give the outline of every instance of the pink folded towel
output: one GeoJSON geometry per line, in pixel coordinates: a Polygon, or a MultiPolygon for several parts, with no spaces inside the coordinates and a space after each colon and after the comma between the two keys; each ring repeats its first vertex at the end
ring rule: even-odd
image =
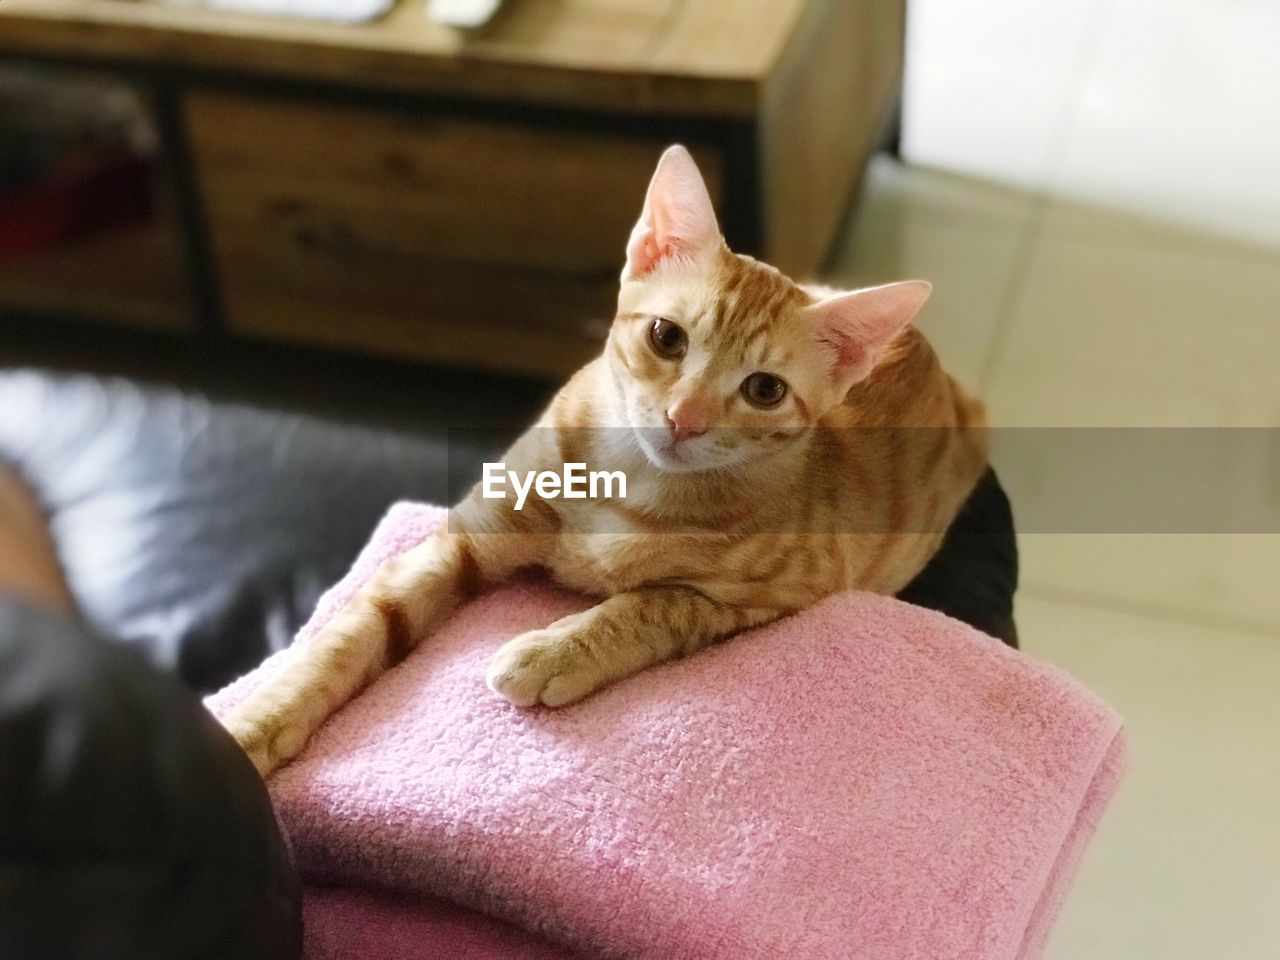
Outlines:
{"type": "MultiPolygon", "coordinates": [[[[1125,756],[1120,718],[1070,678],[942,615],[874,595],[846,594],[687,659],[649,670],[569,708],[520,710],[487,689],[483,678],[487,658],[505,639],[584,607],[587,601],[536,581],[498,587],[465,606],[403,663],[327,723],[300,758],[271,778],[271,791],[308,879],[401,895],[311,894],[307,921],[330,931],[312,942],[312,956],[371,956],[333,930],[384,936],[417,922],[425,937],[440,924],[429,898],[441,897],[595,957],[720,960],[815,958],[1022,960],[1039,956],[1082,850],[1117,783],[1125,756]],[[409,893],[422,896],[422,912],[405,903],[409,893]]],[[[299,640],[305,643],[384,560],[419,542],[445,515],[436,508],[402,503],[392,508],[349,575],[325,596],[299,640]]],[[[221,712],[282,663],[279,655],[209,700],[221,712]]],[[[483,931],[463,912],[466,937],[512,936],[509,926],[483,931]]],[[[400,957],[441,956],[405,937],[400,957]]],[[[473,956],[523,956],[499,947],[473,956]]],[[[456,923],[441,943],[458,943],[456,923]]]]}
{"type": "Polygon", "coordinates": [[[304,887],[304,955],[307,960],[586,960],[527,931],[442,900],[418,894],[308,882],[304,887]]]}

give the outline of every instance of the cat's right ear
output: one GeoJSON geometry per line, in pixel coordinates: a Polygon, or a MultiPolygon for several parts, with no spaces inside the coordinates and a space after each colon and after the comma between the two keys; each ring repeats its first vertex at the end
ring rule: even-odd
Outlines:
{"type": "Polygon", "coordinates": [[[668,257],[696,258],[722,244],[721,235],[707,188],[690,154],[683,146],[673,145],[663,153],[648,189],[642,214],[631,234],[627,249],[627,261],[622,276],[623,281],[643,277],[668,257]]]}

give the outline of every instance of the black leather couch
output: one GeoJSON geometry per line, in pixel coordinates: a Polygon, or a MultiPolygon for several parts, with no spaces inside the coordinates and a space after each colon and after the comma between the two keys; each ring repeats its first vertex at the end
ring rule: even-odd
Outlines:
{"type": "Polygon", "coordinates": [[[27,370],[0,370],[0,460],[15,465],[44,506],[67,580],[85,622],[96,631],[143,653],[152,663],[202,692],[215,690],[288,643],[322,591],[342,575],[386,508],[400,497],[443,503],[464,478],[477,474],[484,453],[471,433],[452,442],[444,426],[418,433],[368,428],[235,403],[217,403],[203,396],[124,379],[27,370]]]}
{"type": "MultiPolygon", "coordinates": [[[[215,690],[288,642],[323,590],[341,576],[389,503],[404,497],[446,503],[501,446],[501,435],[487,441],[426,423],[415,433],[361,427],[231,403],[116,378],[0,368],[0,460],[15,465],[41,500],[83,623],[75,624],[10,604],[0,614],[0,957],[289,957],[298,951],[296,885],[261,782],[191,693],[215,690]],[[181,938],[183,928],[217,932],[217,936],[181,938]]],[[[946,612],[1016,645],[1012,603],[1018,570],[1009,504],[990,472],[950,531],[941,552],[901,597],[946,612]]]]}

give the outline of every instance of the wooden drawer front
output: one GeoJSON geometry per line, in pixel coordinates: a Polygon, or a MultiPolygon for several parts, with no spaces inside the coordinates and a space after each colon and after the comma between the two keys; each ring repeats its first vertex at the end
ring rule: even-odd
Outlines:
{"type": "MultiPolygon", "coordinates": [[[[567,374],[596,352],[613,307],[626,241],[663,142],[499,122],[202,94],[189,98],[188,118],[230,324],[237,332],[348,347],[395,355],[555,375],[567,374]]],[[[721,198],[722,164],[718,152],[696,151],[717,202],[721,198]]]]}

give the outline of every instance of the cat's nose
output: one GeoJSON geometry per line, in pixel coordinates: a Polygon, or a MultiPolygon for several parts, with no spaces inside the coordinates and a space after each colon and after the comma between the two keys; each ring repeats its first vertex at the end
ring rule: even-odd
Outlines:
{"type": "Polygon", "coordinates": [[[685,394],[676,398],[666,411],[665,416],[667,426],[671,433],[673,442],[677,443],[700,436],[706,433],[711,420],[712,413],[705,401],[695,396],[685,394]]]}
{"type": "Polygon", "coordinates": [[[693,425],[687,422],[683,423],[679,422],[669,412],[665,418],[674,443],[679,443],[702,435],[707,432],[705,427],[693,425]]]}

